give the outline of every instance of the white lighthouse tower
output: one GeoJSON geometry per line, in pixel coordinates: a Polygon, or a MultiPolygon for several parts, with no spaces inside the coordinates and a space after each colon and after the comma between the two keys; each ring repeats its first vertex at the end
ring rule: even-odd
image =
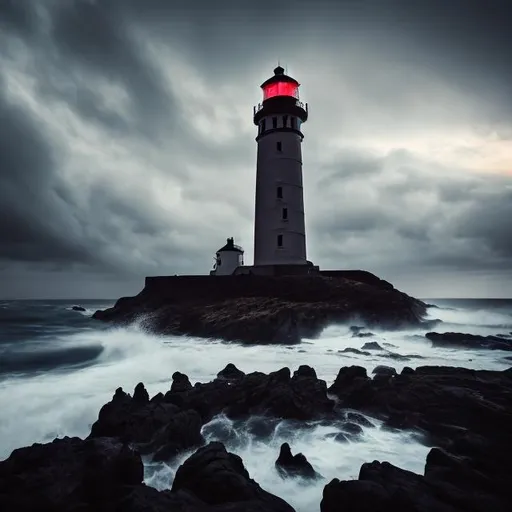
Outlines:
{"type": "Polygon", "coordinates": [[[306,259],[306,244],[301,145],[303,138],[301,127],[308,117],[308,107],[299,101],[299,82],[286,74],[284,69],[279,66],[274,69],[274,75],[262,84],[263,100],[254,110],[254,123],[258,126],[257,147],[257,159],[254,242],[254,266],[283,265],[311,265],[306,259]]]}

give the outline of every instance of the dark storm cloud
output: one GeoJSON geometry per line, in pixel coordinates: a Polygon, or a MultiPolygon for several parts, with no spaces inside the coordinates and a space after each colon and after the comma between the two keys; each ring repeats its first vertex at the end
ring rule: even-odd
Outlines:
{"type": "Polygon", "coordinates": [[[57,181],[54,172],[56,161],[49,143],[35,127],[35,122],[28,113],[9,103],[0,94],[0,255],[0,259],[32,261],[79,262],[88,261],[90,256],[86,248],[72,242],[61,232],[59,213],[53,202],[54,198],[52,188],[57,181]]]}
{"type": "Polygon", "coordinates": [[[31,33],[35,28],[36,24],[36,17],[32,7],[27,3],[16,0],[0,0],[0,27],[5,29],[18,31],[27,34],[31,33]]]}
{"type": "MultiPolygon", "coordinates": [[[[127,90],[135,110],[129,121],[142,133],[147,133],[149,137],[157,137],[160,130],[168,127],[176,115],[173,111],[173,97],[166,91],[158,71],[140,52],[136,41],[129,33],[122,15],[111,2],[76,1],[59,3],[52,13],[52,28],[51,35],[55,47],[69,70],[89,72],[102,78],[120,85],[127,90]]],[[[98,108],[100,102],[94,92],[94,84],[88,89],[84,85],[87,81],[87,75],[74,79],[78,89],[76,106],[82,112],[86,112],[109,124],[119,125],[122,121],[113,114],[107,115],[98,108]]]]}

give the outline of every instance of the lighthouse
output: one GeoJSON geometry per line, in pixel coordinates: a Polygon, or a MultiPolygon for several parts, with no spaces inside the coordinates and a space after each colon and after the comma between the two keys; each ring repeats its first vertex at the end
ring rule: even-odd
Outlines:
{"type": "Polygon", "coordinates": [[[287,75],[282,67],[278,66],[274,70],[274,75],[262,84],[263,102],[253,108],[253,120],[258,129],[256,140],[257,148],[254,243],[254,266],[297,265],[312,265],[307,260],[301,147],[303,139],[302,126],[308,117],[308,107],[299,100],[299,83],[293,78],[287,75]]]}

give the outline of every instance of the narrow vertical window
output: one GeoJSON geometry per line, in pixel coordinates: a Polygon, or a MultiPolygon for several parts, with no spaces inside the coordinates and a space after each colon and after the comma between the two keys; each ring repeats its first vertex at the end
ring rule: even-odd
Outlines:
{"type": "Polygon", "coordinates": [[[278,247],[282,247],[283,245],[283,234],[282,236],[281,234],[277,236],[277,245],[278,247]]]}
{"type": "Polygon", "coordinates": [[[295,119],[295,117],[291,117],[290,122],[291,120],[291,128],[293,129],[297,129],[296,117],[295,119]]]}
{"type": "Polygon", "coordinates": [[[283,197],[283,190],[282,186],[278,186],[277,189],[277,197],[278,199],[282,199],[283,197]]]}
{"type": "Polygon", "coordinates": [[[283,208],[282,211],[282,219],[284,220],[288,220],[288,210],[287,208],[283,208]]]}
{"type": "Polygon", "coordinates": [[[285,115],[283,117],[283,127],[287,127],[288,123],[288,117],[289,116],[285,115]]]}
{"type": "Polygon", "coordinates": [[[266,122],[264,118],[261,122],[261,132],[263,133],[265,130],[265,126],[266,122]]]}
{"type": "Polygon", "coordinates": [[[278,141],[276,145],[277,145],[277,151],[280,152],[282,151],[282,142],[280,141],[278,141]]]}
{"type": "Polygon", "coordinates": [[[277,117],[273,117],[272,120],[274,130],[275,129],[277,128],[277,117]]]}

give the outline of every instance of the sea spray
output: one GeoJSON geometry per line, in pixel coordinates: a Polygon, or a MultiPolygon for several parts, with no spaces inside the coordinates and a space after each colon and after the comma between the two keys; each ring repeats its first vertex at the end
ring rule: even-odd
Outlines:
{"type": "MultiPolygon", "coordinates": [[[[381,422],[371,418],[376,427],[363,427],[363,433],[352,441],[338,442],[330,434],[338,433],[339,429],[332,425],[327,425],[320,421],[307,422],[304,427],[291,429],[286,421],[278,422],[270,436],[262,438],[251,433],[247,422],[233,422],[221,414],[202,428],[207,442],[218,440],[223,441],[228,450],[241,456],[245,466],[251,477],[260,484],[262,488],[286,500],[299,512],[318,512],[323,488],[332,478],[349,479],[357,478],[361,464],[374,460],[386,460],[401,467],[422,474],[429,447],[419,442],[414,432],[395,432],[381,428],[381,422]],[[324,478],[317,481],[310,481],[299,478],[283,479],[277,472],[274,465],[279,453],[280,445],[288,441],[294,453],[302,452],[314,467],[324,478]],[[219,424],[223,424],[224,429],[219,429],[219,424]],[[212,424],[217,424],[215,428],[211,428],[212,424]]],[[[145,483],[161,490],[169,488],[178,467],[191,454],[186,452],[170,464],[146,462],[145,475],[145,483]]]]}

